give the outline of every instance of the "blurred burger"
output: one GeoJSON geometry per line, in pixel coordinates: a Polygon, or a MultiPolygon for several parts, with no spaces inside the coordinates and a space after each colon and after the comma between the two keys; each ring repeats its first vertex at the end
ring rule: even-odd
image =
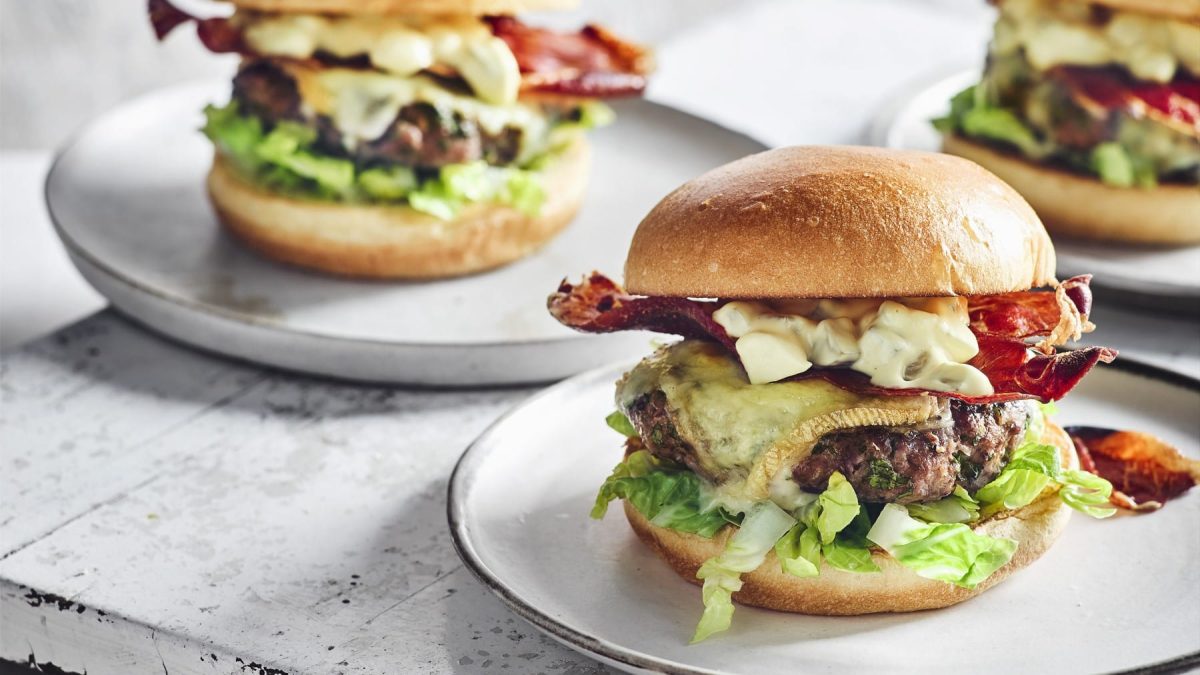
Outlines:
{"type": "Polygon", "coordinates": [[[576,214],[586,190],[590,152],[583,132],[610,120],[613,114],[598,99],[641,94],[650,60],[646,52],[593,25],[569,34],[529,27],[510,15],[519,11],[568,7],[574,0],[369,0],[233,0],[233,16],[199,20],[163,0],[149,0],[151,18],[160,40],[182,23],[195,22],[200,39],[211,51],[239,53],[242,58],[229,104],[207,108],[204,131],[217,148],[207,187],[212,202],[227,228],[251,246],[276,259],[327,272],[364,277],[427,278],[466,274],[502,265],[530,253],[560,231],[576,214]]]}
{"type": "Polygon", "coordinates": [[[559,322],[581,331],[651,330],[683,336],[640,362],[618,382],[611,426],[628,436],[625,457],[601,487],[593,517],[603,516],[610,501],[619,497],[636,535],[684,578],[703,585],[704,614],[693,639],[700,640],[730,625],[734,601],[785,611],[830,615],[921,610],[951,605],[972,597],[1044,554],[1065,526],[1070,506],[1098,517],[1110,516],[1110,483],[1080,469],[1070,438],[1047,417],[1045,405],[1065,395],[1098,361],[1111,361],[1116,352],[1100,347],[1058,352],[1056,346],[1091,329],[1088,277],[1054,281],[1054,249],[1035,213],[1012,189],[972,162],[946,155],[845,147],[794,147],[762,152],[717,169],[678,188],[648,214],[634,235],[624,269],[628,292],[596,272],[577,286],[565,282],[548,302],[559,322]]]}
{"type": "Polygon", "coordinates": [[[949,115],[934,122],[944,134],[944,150],[976,161],[1016,188],[1035,208],[1052,232],[1093,239],[1170,244],[1200,242],[1200,3],[1195,0],[995,0],[999,13],[982,80],[954,97],[949,115]]]}

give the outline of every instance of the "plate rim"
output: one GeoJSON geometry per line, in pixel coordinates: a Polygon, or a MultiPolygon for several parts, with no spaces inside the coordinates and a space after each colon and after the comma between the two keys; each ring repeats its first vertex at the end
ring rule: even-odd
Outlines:
{"type": "MultiPolygon", "coordinates": [[[[677,675],[713,675],[725,672],[689,666],[641,652],[597,638],[558,620],[524,600],[491,570],[478,556],[466,533],[465,498],[474,481],[474,468],[488,456],[481,449],[510,419],[528,407],[549,398],[590,385],[594,380],[609,377],[616,372],[630,367],[636,361],[624,361],[593,369],[565,379],[522,400],[501,415],[467,446],[455,464],[448,480],[446,514],[452,543],[464,567],[511,611],[554,639],[582,653],[635,668],[677,675]]],[[[1103,367],[1200,393],[1200,379],[1180,371],[1148,363],[1135,358],[1122,358],[1103,367]]],[[[1166,675],[1188,671],[1200,665],[1200,649],[1171,658],[1119,671],[1107,671],[1109,675],[1166,675]]]]}
{"type": "MultiPolygon", "coordinates": [[[[191,79],[155,89],[119,102],[86,122],[70,134],[54,152],[42,184],[42,199],[54,231],[71,257],[78,256],[109,278],[132,292],[153,296],[156,300],[174,305],[177,309],[202,314],[214,320],[230,322],[239,326],[264,329],[287,336],[297,336],[350,347],[366,345],[385,348],[397,347],[414,349],[431,348],[455,350],[506,347],[536,347],[553,344],[587,342],[592,336],[568,331],[560,337],[547,337],[519,340],[502,340],[454,343],[388,340],[358,337],[341,337],[304,329],[282,329],[279,323],[268,319],[255,317],[168,293],[134,279],[99,258],[72,238],[56,214],[51,196],[51,187],[67,155],[94,129],[128,107],[145,104],[157,98],[165,98],[186,90],[213,86],[226,80],[213,77],[191,79]]],[[[739,138],[758,148],[758,153],[771,147],[748,133],[728,127],[714,120],[647,97],[641,97],[639,101],[652,107],[687,117],[739,138]]],[[[372,280],[350,279],[357,282],[372,283],[372,280]]],[[[106,300],[116,306],[116,302],[105,295],[106,300]]],[[[392,283],[387,280],[376,280],[382,284],[392,283]]],[[[280,264],[264,260],[263,264],[280,264]]]]}
{"type": "MultiPolygon", "coordinates": [[[[865,137],[867,143],[880,147],[900,149],[915,149],[903,144],[890,141],[900,119],[914,102],[931,91],[947,86],[952,82],[978,80],[981,70],[978,66],[969,68],[941,69],[928,73],[909,82],[869,120],[865,137]]],[[[1192,302],[1200,300],[1200,286],[1181,285],[1158,281],[1145,281],[1129,274],[1121,273],[1114,274],[1108,273],[1100,281],[1092,283],[1096,287],[1136,296],[1139,300],[1147,299],[1160,304],[1165,301],[1180,300],[1192,302]]],[[[1057,236],[1059,241],[1093,244],[1098,243],[1061,236],[1057,236]]],[[[1149,250],[1155,247],[1138,246],[1149,250]]]]}

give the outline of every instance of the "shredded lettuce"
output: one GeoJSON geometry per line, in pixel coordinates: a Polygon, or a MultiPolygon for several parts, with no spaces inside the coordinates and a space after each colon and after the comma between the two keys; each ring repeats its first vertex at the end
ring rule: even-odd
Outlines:
{"type": "MultiPolygon", "coordinates": [[[[467,204],[483,202],[506,205],[528,215],[538,215],[546,198],[539,171],[557,152],[553,149],[533,167],[493,167],[482,161],[445,166],[430,176],[418,175],[412,168],[397,165],[379,166],[358,166],[350,159],[325,154],[315,147],[318,135],[310,127],[292,122],[281,122],[268,131],[257,117],[241,113],[235,101],[221,107],[209,106],[205,109],[206,120],[203,130],[221,152],[246,176],[272,189],[296,196],[352,202],[406,203],[413,208],[441,219],[453,219],[467,204]]],[[[584,105],[578,119],[564,124],[574,128],[590,128],[603,113],[592,112],[584,105]]]]}
{"type": "Polygon", "coordinates": [[[870,525],[869,516],[859,504],[853,487],[840,472],[833,472],[827,484],[827,488],[815,500],[795,511],[798,522],[776,545],[776,556],[785,572],[799,577],[818,576],[822,559],[835,568],[853,572],[876,572],[878,568],[872,561],[865,534],[870,525]]]}
{"type": "Polygon", "coordinates": [[[721,554],[704,562],[697,573],[697,577],[703,581],[702,596],[704,611],[691,642],[700,642],[714,634],[729,629],[733,613],[732,594],[742,588],[741,574],[757,569],[779,539],[789,532],[797,520],[769,500],[758,503],[749,511],[721,554]]]}
{"type": "Polygon", "coordinates": [[[911,517],[904,506],[897,504],[886,504],[867,535],[867,539],[885,550],[898,562],[923,577],[942,581],[970,589],[976,586],[1011,559],[1018,543],[1012,539],[990,537],[976,533],[967,525],[960,523],[926,523],[911,517]]]}
{"type": "Polygon", "coordinates": [[[652,523],[658,526],[711,538],[725,525],[737,522],[737,518],[719,507],[706,506],[701,498],[700,477],[685,468],[672,466],[652,456],[649,452],[642,450],[633,453],[616,466],[599,490],[591,515],[595,519],[603,518],[611,501],[615,499],[624,499],[652,523]]]}
{"type": "Polygon", "coordinates": [[[637,437],[638,433],[628,417],[620,411],[614,411],[605,418],[605,422],[610,428],[628,438],[637,437]]]}
{"type": "Polygon", "coordinates": [[[932,121],[933,126],[944,133],[960,131],[968,135],[1012,144],[1030,157],[1039,157],[1045,155],[1045,149],[1032,130],[1027,126],[1011,111],[988,103],[983,88],[978,85],[972,85],[952,97],[948,114],[932,121]]]}
{"type": "Polygon", "coordinates": [[[1050,485],[1058,486],[1058,496],[1066,504],[1077,511],[1096,518],[1105,518],[1115,514],[1116,508],[1106,505],[1113,489],[1111,483],[1099,476],[1082,470],[1064,470],[1061,465],[1060,452],[1056,447],[1038,442],[1044,425],[1045,408],[1034,413],[1024,442],[1013,453],[1009,462],[996,478],[976,492],[974,498],[982,505],[981,516],[986,517],[1000,511],[1022,507],[1033,501],[1050,485]]]}
{"type": "Polygon", "coordinates": [[[935,502],[929,503],[911,504],[907,507],[910,515],[924,521],[934,523],[962,523],[973,522],[979,518],[980,505],[962,486],[955,486],[953,494],[935,502]]]}

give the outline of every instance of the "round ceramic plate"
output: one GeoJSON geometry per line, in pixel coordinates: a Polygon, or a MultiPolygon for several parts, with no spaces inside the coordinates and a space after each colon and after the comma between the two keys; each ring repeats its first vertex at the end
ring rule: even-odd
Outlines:
{"type": "MultiPolygon", "coordinates": [[[[1200,661],[1200,488],[1154,513],[1099,521],[1074,516],[1060,541],[1034,565],[971,601],[942,610],[861,617],[810,617],[738,606],[731,630],[698,645],[687,645],[701,610],[700,589],[681,579],[637,540],[617,506],[600,522],[587,517],[598,488],[622,454],[620,437],[603,423],[613,406],[613,383],[625,369],[611,368],[584,374],[545,390],[502,418],[466,451],[450,480],[448,512],[453,539],[468,568],[518,614],[560,642],[603,661],[631,671],[792,673],[897,672],[1117,672],[1154,666],[1150,672],[1179,672],[1200,661]]],[[[1127,361],[1097,369],[1060,404],[1059,422],[1136,429],[1157,434],[1193,457],[1198,455],[1196,411],[1200,409],[1200,381],[1127,361]]]]}
{"type": "MultiPolygon", "coordinates": [[[[1160,304],[1164,296],[1196,301],[1200,300],[1200,246],[1160,247],[1097,243],[1055,236],[1059,278],[1089,273],[1095,275],[1095,285],[1150,299],[1160,304]]],[[[968,71],[936,78],[916,87],[908,94],[900,97],[876,117],[868,131],[869,142],[878,146],[936,151],[940,148],[940,137],[929,121],[946,113],[951,96],[979,80],[979,71],[968,71]]]]}
{"type": "Polygon", "coordinates": [[[566,273],[582,275],[595,267],[619,274],[631,235],[642,216],[670,190],[711,168],[765,148],[757,141],[680,111],[641,99],[616,102],[617,123],[592,134],[594,157],[589,195],[575,223],[539,253],[493,272],[445,281],[417,283],[362,282],[332,278],[270,262],[244,249],[218,226],[204,193],[204,178],[211,161],[211,145],[198,131],[204,104],[228,98],[227,81],[173,87],[127,103],[89,125],[59,156],[47,178],[46,193],[50,213],[73,260],[84,276],[122,312],[158,331],[201,348],[277,367],[351,379],[437,385],[507,384],[555,379],[633,354],[645,347],[645,335],[584,336],[561,327],[545,312],[545,300],[566,273]]]}

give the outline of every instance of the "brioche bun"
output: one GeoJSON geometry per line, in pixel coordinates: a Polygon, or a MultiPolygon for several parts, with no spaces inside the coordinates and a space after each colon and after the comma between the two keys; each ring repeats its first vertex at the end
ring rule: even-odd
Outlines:
{"type": "Polygon", "coordinates": [[[1090,239],[1149,244],[1183,244],[1200,242],[1200,188],[1195,186],[1161,185],[1153,189],[1125,188],[1108,185],[1096,179],[1067,172],[995,150],[952,133],[943,138],[943,151],[977,162],[1010,184],[1029,201],[1051,231],[1057,234],[1090,239]]]}
{"type": "Polygon", "coordinates": [[[357,205],[295,198],[273,193],[244,179],[218,154],[208,178],[208,193],[222,224],[242,241],[270,258],[303,267],[341,275],[366,278],[425,279],[463,275],[500,266],[527,255],[547,242],[573,219],[585,196],[590,154],[588,143],[581,136],[544,170],[545,201],[539,215],[533,218],[509,207],[483,203],[469,205],[452,221],[444,221],[406,206],[357,205]]]}
{"type": "Polygon", "coordinates": [[[228,0],[238,8],[245,10],[286,13],[309,13],[346,15],[417,14],[481,16],[515,14],[534,11],[571,9],[578,6],[580,0],[455,0],[448,2],[444,0],[228,0]]]}
{"type": "Polygon", "coordinates": [[[632,240],[623,275],[629,292],[649,295],[728,298],[881,297],[972,295],[1021,291],[1053,282],[1055,263],[1053,247],[1035,212],[1015,190],[975,163],[943,154],[864,147],[803,146],[776,149],[752,155],[710,171],[678,188],[661,201],[641,222],[632,240]]]}
{"type": "MultiPolygon", "coordinates": [[[[854,615],[883,612],[902,612],[940,608],[963,602],[981,593],[1037,559],[1055,542],[1071,515],[1054,491],[1048,489],[1038,499],[1019,509],[1000,513],[974,526],[977,533],[1017,540],[1018,546],[1011,560],[972,590],[921,577],[880,550],[872,548],[872,561],[881,568],[879,573],[852,573],[836,569],[823,562],[818,577],[801,578],[783,572],[772,550],[760,568],[742,575],[743,587],[732,596],[738,603],[782,611],[819,615],[854,615]]],[[[651,548],[683,578],[699,585],[696,574],[703,562],[721,553],[736,527],[728,525],[712,539],[659,527],[652,524],[626,502],[623,507],[628,520],[642,542],[651,548]]],[[[1060,448],[1064,467],[1077,468],[1078,462],[1070,439],[1060,427],[1048,422],[1042,441],[1060,448]]]]}

